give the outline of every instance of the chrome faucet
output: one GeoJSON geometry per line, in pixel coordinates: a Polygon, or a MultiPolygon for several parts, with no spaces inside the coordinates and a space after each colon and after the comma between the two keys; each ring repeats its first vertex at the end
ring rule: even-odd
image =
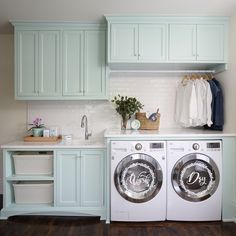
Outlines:
{"type": "Polygon", "coordinates": [[[86,115],[83,115],[82,119],[81,120],[81,127],[84,128],[85,128],[85,140],[88,140],[89,138],[90,135],[91,137],[92,133],[89,133],[88,130],[88,120],[86,115]]]}

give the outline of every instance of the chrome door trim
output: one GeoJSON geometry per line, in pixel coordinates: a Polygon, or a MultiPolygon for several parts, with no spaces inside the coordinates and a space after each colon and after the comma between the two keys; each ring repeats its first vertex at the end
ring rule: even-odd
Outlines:
{"type": "Polygon", "coordinates": [[[200,153],[192,153],[184,156],[179,160],[176,163],[172,169],[171,178],[172,185],[176,193],[182,198],[188,201],[194,202],[198,202],[203,201],[209,198],[214,194],[218,187],[220,179],[220,175],[219,170],[215,162],[208,156],[204,154],[200,153]]]}
{"type": "Polygon", "coordinates": [[[117,190],[122,197],[131,202],[136,203],[141,203],[149,201],[157,195],[161,188],[163,180],[163,176],[162,169],[159,163],[154,158],[149,155],[142,153],[135,153],[127,156],[122,159],[117,166],[114,173],[114,182],[117,190]]]}

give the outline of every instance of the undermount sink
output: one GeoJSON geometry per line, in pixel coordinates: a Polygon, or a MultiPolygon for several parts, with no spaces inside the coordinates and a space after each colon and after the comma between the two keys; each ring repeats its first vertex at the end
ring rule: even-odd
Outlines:
{"type": "Polygon", "coordinates": [[[86,140],[84,139],[74,139],[70,141],[65,142],[67,141],[62,140],[61,145],[72,146],[76,146],[80,147],[85,146],[99,146],[104,145],[103,142],[103,140],[91,139],[86,140]]]}

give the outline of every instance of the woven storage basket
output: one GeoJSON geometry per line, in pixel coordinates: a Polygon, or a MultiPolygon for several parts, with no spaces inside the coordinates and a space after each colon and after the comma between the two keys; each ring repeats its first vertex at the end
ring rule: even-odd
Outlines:
{"type": "Polygon", "coordinates": [[[143,130],[159,130],[160,119],[160,115],[158,112],[157,116],[157,120],[155,121],[150,120],[146,118],[146,114],[145,112],[143,113],[139,112],[135,114],[137,120],[139,120],[141,125],[140,124],[140,129],[143,130]]]}

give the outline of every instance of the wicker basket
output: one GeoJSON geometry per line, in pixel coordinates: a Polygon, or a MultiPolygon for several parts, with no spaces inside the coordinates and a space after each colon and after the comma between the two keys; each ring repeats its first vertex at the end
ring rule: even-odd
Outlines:
{"type": "Polygon", "coordinates": [[[139,120],[141,125],[140,128],[142,130],[159,130],[160,118],[160,113],[157,113],[157,119],[154,121],[150,120],[146,118],[146,114],[145,112],[143,113],[139,112],[135,114],[137,120],[139,120]]]}

